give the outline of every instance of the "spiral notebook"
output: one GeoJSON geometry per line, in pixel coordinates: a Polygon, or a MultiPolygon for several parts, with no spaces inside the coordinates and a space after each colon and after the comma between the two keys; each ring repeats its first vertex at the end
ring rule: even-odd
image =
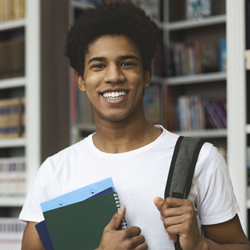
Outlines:
{"type": "MultiPolygon", "coordinates": [[[[47,228],[54,247],[54,249],[67,250],[72,249],[77,250],[98,248],[102,236],[103,230],[109,222],[114,214],[118,211],[120,204],[118,196],[116,192],[112,192],[104,195],[99,196],[76,203],[56,209],[50,210],[43,213],[44,215],[47,228]]],[[[120,226],[119,229],[127,228],[125,220],[120,226]]]]}
{"type": "MultiPolygon", "coordinates": [[[[39,223],[35,225],[36,229],[43,244],[46,250],[54,250],[53,244],[51,240],[47,226],[45,220],[44,220],[39,223]]],[[[102,195],[109,193],[114,192],[114,191],[113,187],[110,187],[88,198],[91,198],[102,195]]]]}
{"type": "MultiPolygon", "coordinates": [[[[91,184],[80,188],[47,201],[40,204],[43,211],[43,212],[47,211],[78,202],[87,199],[97,196],[116,191],[114,185],[113,181],[111,177],[99,181],[91,184]]],[[[54,250],[54,249],[45,221],[42,221],[35,226],[41,240],[46,250],[54,250]]]]}

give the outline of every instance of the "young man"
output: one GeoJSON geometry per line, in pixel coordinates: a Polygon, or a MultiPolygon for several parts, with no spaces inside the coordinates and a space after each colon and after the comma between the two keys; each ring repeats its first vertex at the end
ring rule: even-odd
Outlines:
{"type": "Polygon", "coordinates": [[[156,24],[149,19],[142,10],[130,4],[111,4],[85,10],[82,16],[71,28],[68,35],[66,54],[69,58],[70,64],[76,71],[78,85],[81,91],[86,91],[89,99],[92,104],[97,131],[85,139],[47,159],[40,168],[19,218],[27,222],[23,240],[23,250],[44,249],[35,228],[35,224],[43,220],[40,203],[65,193],[111,176],[123,205],[113,217],[104,230],[98,250],[125,250],[130,249],[173,250],[175,241],[179,238],[180,244],[183,250],[223,249],[242,250],[250,249],[250,245],[242,230],[237,214],[239,210],[224,160],[211,144],[205,143],[202,148],[199,156],[189,197],[185,200],[170,198],[162,200],[173,151],[178,135],[169,132],[161,126],[152,126],[146,121],[143,110],[143,91],[150,83],[152,72],[150,64],[157,47],[159,33],[156,24]],[[129,227],[121,231],[116,230],[125,215],[129,227]],[[201,224],[207,237],[201,236],[201,224]]]}

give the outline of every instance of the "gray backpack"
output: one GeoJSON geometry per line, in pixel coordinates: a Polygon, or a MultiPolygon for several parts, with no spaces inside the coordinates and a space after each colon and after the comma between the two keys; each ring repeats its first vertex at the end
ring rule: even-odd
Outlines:
{"type": "MultiPolygon", "coordinates": [[[[177,141],[175,147],[171,163],[165,190],[164,198],[171,197],[183,199],[187,199],[192,183],[192,181],[196,164],[200,150],[205,141],[197,138],[186,137],[180,136],[177,141]]],[[[175,250],[181,250],[181,246],[178,240],[175,244],[175,250]]]]}

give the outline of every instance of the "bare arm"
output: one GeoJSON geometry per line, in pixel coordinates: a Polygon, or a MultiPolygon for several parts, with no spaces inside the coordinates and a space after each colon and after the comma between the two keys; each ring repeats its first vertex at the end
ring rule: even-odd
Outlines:
{"type": "Polygon", "coordinates": [[[215,225],[204,226],[204,229],[206,234],[207,240],[205,237],[204,241],[204,245],[207,247],[204,249],[211,249],[218,250],[222,249],[229,250],[234,249],[245,250],[249,250],[250,248],[250,244],[246,236],[243,231],[239,220],[238,215],[236,215],[233,219],[224,223],[219,224],[215,225]]]}
{"type": "Polygon", "coordinates": [[[188,200],[184,200],[173,198],[168,198],[164,200],[160,198],[155,198],[155,204],[161,214],[161,218],[164,226],[170,237],[175,243],[179,237],[180,244],[183,250],[236,250],[250,250],[250,244],[242,229],[237,215],[232,219],[224,223],[206,226],[204,226],[205,232],[207,238],[200,236],[197,223],[195,211],[192,202],[188,200]]]}
{"type": "Polygon", "coordinates": [[[36,230],[35,225],[38,223],[36,222],[27,222],[27,224],[24,233],[22,243],[22,250],[45,250],[45,249],[36,230]]]}

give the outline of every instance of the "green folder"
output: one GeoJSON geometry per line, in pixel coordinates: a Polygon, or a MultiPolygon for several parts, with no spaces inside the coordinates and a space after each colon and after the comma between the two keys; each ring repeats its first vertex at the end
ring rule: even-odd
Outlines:
{"type": "MultiPolygon", "coordinates": [[[[59,208],[44,212],[45,221],[55,250],[92,250],[99,247],[104,227],[108,224],[114,214],[117,212],[120,205],[119,199],[116,192],[107,194],[59,208]]],[[[123,222],[118,229],[122,229],[125,225],[123,222]]]]}

